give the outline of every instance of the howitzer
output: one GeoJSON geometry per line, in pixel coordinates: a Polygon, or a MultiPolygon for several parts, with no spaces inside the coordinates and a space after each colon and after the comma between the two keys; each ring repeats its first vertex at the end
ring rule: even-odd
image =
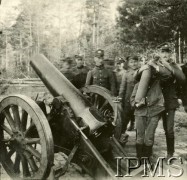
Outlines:
{"type": "MultiPolygon", "coordinates": [[[[94,114],[96,113],[91,113],[90,110],[91,105],[89,102],[83,95],[80,91],[73,86],[64,75],[57,70],[52,63],[49,62],[45,57],[37,56],[31,61],[31,65],[35,71],[39,76],[50,92],[54,97],[62,96],[67,100],[69,104],[76,116],[77,117],[81,117],[85,124],[89,126],[91,134],[92,133],[97,133],[96,131],[100,128],[101,128],[106,124],[97,120],[94,114]]],[[[91,111],[94,111],[93,107],[91,111]]],[[[97,117],[100,118],[102,117],[97,117]]]]}
{"type": "MultiPolygon", "coordinates": [[[[108,176],[115,179],[115,171],[117,167],[115,157],[123,157],[127,155],[115,137],[115,129],[121,126],[117,119],[120,113],[114,114],[112,118],[111,110],[116,108],[115,104],[112,104],[113,101],[108,91],[102,88],[100,89],[94,86],[83,88],[85,96],[68,81],[55,67],[49,60],[42,55],[37,55],[32,58],[30,64],[54,97],[51,106],[50,112],[46,111],[44,102],[36,102],[25,96],[21,95],[12,95],[5,98],[1,101],[0,106],[0,159],[4,168],[12,178],[25,179],[35,179],[56,178],[62,175],[66,172],[69,163],[73,162],[79,165],[82,169],[93,177],[99,179],[103,176],[108,176]],[[68,156],[67,161],[63,167],[54,164],[54,154],[60,151],[64,152],[68,156]],[[105,99],[98,98],[102,92],[105,99]]],[[[127,167],[123,164],[123,168],[127,167]]]]}

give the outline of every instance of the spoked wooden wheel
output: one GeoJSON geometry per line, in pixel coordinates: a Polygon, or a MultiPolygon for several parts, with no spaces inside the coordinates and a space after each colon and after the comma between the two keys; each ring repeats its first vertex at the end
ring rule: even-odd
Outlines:
{"type": "Polygon", "coordinates": [[[13,95],[3,99],[0,104],[0,159],[2,164],[4,168],[11,178],[16,179],[41,179],[46,178],[48,174],[53,163],[54,156],[53,149],[53,140],[51,130],[47,120],[41,109],[39,107],[34,101],[27,97],[22,95],[13,95]]]}
{"type": "Polygon", "coordinates": [[[103,115],[105,120],[112,122],[115,127],[114,136],[118,139],[120,138],[122,129],[121,130],[122,116],[122,112],[121,103],[117,103],[114,99],[115,99],[112,95],[110,91],[105,88],[99,86],[93,85],[89,86],[87,86],[82,88],[81,91],[86,95],[89,100],[103,115]]]}

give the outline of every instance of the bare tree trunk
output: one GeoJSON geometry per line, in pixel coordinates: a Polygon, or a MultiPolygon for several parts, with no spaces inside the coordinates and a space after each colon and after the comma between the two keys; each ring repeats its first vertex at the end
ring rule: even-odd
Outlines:
{"type": "Polygon", "coordinates": [[[176,59],[176,63],[180,62],[179,61],[179,32],[177,32],[176,42],[175,47],[176,59]]]}
{"type": "Polygon", "coordinates": [[[99,19],[100,11],[100,0],[98,0],[98,9],[97,18],[96,31],[97,35],[96,33],[96,40],[97,38],[96,45],[97,50],[99,46],[99,21],[100,17],[99,19]]]}
{"type": "Polygon", "coordinates": [[[20,60],[20,67],[22,64],[22,36],[20,32],[20,57],[19,62],[20,60]]]}
{"type": "Polygon", "coordinates": [[[93,22],[93,50],[95,50],[95,43],[96,29],[96,8],[94,4],[94,9],[93,22]]]}
{"type": "Polygon", "coordinates": [[[41,52],[40,51],[40,43],[39,30],[39,21],[38,23],[39,19],[38,21],[39,16],[37,19],[37,53],[41,52]]]}
{"type": "Polygon", "coordinates": [[[5,69],[7,72],[8,66],[8,48],[7,44],[8,46],[7,37],[7,33],[6,31],[5,38],[6,45],[6,49],[5,52],[6,50],[5,55],[5,69]]]}
{"type": "Polygon", "coordinates": [[[179,57],[179,63],[181,63],[181,34],[179,30],[179,37],[178,42],[179,54],[178,53],[179,57]]]}
{"type": "Polygon", "coordinates": [[[62,40],[61,27],[61,20],[62,22],[61,15],[61,0],[59,0],[59,53],[60,51],[59,56],[59,61],[61,57],[61,51],[62,45],[61,47],[62,40]]]}
{"type": "Polygon", "coordinates": [[[181,40],[181,62],[179,63],[183,63],[184,55],[184,39],[182,35],[181,40]]]}
{"type": "Polygon", "coordinates": [[[30,27],[29,26],[30,30],[29,28],[30,32],[29,30],[30,34],[30,49],[29,47],[30,51],[30,58],[32,55],[32,48],[33,44],[32,31],[32,20],[31,11],[29,15],[30,15],[29,21],[29,25],[30,27]]]}
{"type": "Polygon", "coordinates": [[[82,30],[83,16],[83,5],[81,8],[80,21],[79,31],[78,38],[79,36],[78,43],[78,52],[80,55],[81,49],[81,34],[82,30]]]}

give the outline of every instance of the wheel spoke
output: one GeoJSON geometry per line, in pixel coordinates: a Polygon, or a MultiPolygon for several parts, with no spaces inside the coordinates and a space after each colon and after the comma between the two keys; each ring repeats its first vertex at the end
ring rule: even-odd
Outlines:
{"type": "Polygon", "coordinates": [[[90,93],[90,97],[92,104],[94,103],[95,95],[92,93],[90,93]]]}
{"type": "Polygon", "coordinates": [[[3,131],[6,131],[11,137],[13,134],[13,133],[7,126],[3,125],[0,126],[5,130],[3,131]]]}
{"type": "Polygon", "coordinates": [[[98,103],[98,95],[96,93],[94,96],[94,106],[97,107],[98,103]]]}
{"type": "Polygon", "coordinates": [[[40,142],[40,138],[28,138],[30,139],[25,139],[26,143],[29,144],[39,144],[40,142]]]}
{"type": "Polygon", "coordinates": [[[14,119],[16,124],[15,125],[18,131],[20,128],[21,124],[19,112],[18,106],[14,105],[12,106],[11,107],[13,113],[14,119]]]}
{"type": "Polygon", "coordinates": [[[13,131],[15,130],[15,123],[8,109],[5,109],[2,111],[6,118],[10,126],[13,131]]]}
{"type": "Polygon", "coordinates": [[[11,157],[14,153],[15,151],[16,150],[12,149],[7,153],[7,158],[10,159],[11,159],[11,157]]]}
{"type": "Polygon", "coordinates": [[[28,113],[24,110],[22,110],[22,112],[21,125],[22,125],[21,128],[23,132],[26,130],[27,122],[28,113]]]}
{"type": "Polygon", "coordinates": [[[109,104],[108,100],[105,100],[105,101],[101,107],[100,110],[101,111],[109,104]]]}
{"type": "Polygon", "coordinates": [[[13,140],[10,138],[5,138],[0,140],[3,142],[7,143],[13,140]]]}
{"type": "Polygon", "coordinates": [[[27,145],[26,148],[27,151],[29,152],[38,159],[42,158],[41,157],[41,154],[35,149],[31,146],[29,145],[27,145]]]}
{"type": "Polygon", "coordinates": [[[23,176],[26,177],[30,176],[30,171],[29,170],[28,163],[25,157],[22,155],[21,158],[22,166],[23,172],[23,176]]]}
{"type": "Polygon", "coordinates": [[[20,165],[21,159],[19,155],[19,154],[16,153],[15,164],[14,165],[14,169],[15,173],[20,173],[20,165]]]}
{"type": "Polygon", "coordinates": [[[29,154],[29,153],[25,151],[24,154],[33,172],[35,172],[39,169],[38,168],[35,162],[33,157],[31,157],[33,156],[29,154]]]}

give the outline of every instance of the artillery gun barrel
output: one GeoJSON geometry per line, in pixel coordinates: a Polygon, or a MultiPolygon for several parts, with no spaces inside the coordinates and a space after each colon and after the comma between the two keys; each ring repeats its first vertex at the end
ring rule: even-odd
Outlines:
{"type": "Polygon", "coordinates": [[[30,63],[33,68],[37,74],[41,79],[47,88],[54,97],[61,96],[63,96],[69,103],[76,116],[76,117],[80,117],[82,118],[84,123],[89,126],[91,132],[95,131],[96,130],[105,124],[106,123],[100,122],[98,120],[98,115],[94,115],[96,114],[91,112],[90,111],[91,104],[77,88],[59,71],[57,69],[45,56],[41,54],[37,54],[31,59],[30,63]]]}

